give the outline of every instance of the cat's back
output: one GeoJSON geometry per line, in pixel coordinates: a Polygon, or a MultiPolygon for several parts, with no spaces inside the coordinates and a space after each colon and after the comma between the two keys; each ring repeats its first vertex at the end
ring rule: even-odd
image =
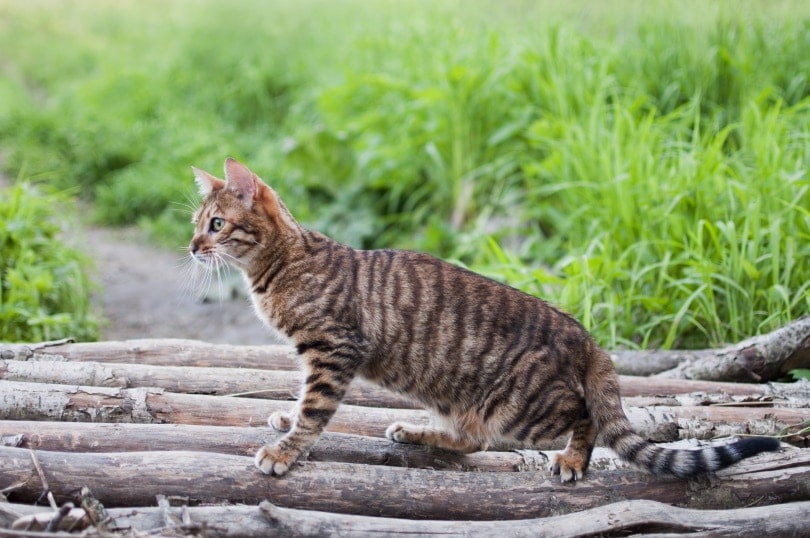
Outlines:
{"type": "Polygon", "coordinates": [[[420,321],[429,322],[427,329],[448,331],[453,326],[477,327],[486,323],[489,334],[516,333],[536,334],[541,342],[549,341],[552,331],[568,327],[575,332],[585,332],[580,324],[570,315],[541,299],[461,267],[446,262],[428,254],[403,250],[371,250],[367,251],[355,251],[360,261],[357,268],[355,292],[369,306],[369,312],[381,316],[391,315],[415,328],[420,321]]]}
{"type": "Polygon", "coordinates": [[[571,351],[587,349],[594,344],[584,328],[570,315],[536,297],[426,254],[396,250],[357,251],[359,259],[356,291],[364,332],[372,343],[378,360],[387,363],[397,359],[406,362],[415,370],[426,371],[441,368],[451,376],[455,374],[489,373],[490,380],[496,378],[499,370],[510,363],[514,366],[541,353],[550,360],[565,361],[580,355],[571,351]]]}
{"type": "Polygon", "coordinates": [[[380,349],[410,354],[418,347],[421,353],[439,354],[454,349],[490,351],[488,347],[479,345],[481,341],[491,342],[509,352],[542,347],[577,347],[590,338],[579,322],[562,310],[536,297],[425,253],[393,249],[357,250],[313,232],[301,267],[283,287],[287,289],[297,288],[305,304],[319,303],[323,314],[346,326],[355,326],[363,339],[380,349]]]}

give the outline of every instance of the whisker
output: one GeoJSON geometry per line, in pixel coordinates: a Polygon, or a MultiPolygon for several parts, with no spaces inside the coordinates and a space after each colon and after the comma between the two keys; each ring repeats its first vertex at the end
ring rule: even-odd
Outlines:
{"type": "Polygon", "coordinates": [[[232,260],[231,264],[232,263],[236,265],[243,266],[246,264],[243,261],[238,259],[232,255],[222,252],[224,253],[218,253],[222,256],[232,260]]]}
{"type": "Polygon", "coordinates": [[[217,279],[217,287],[219,302],[222,303],[224,295],[223,282],[222,276],[223,266],[226,266],[226,263],[218,253],[215,258],[216,266],[215,270],[217,279]]]}
{"type": "Polygon", "coordinates": [[[183,259],[182,263],[176,266],[183,272],[183,282],[181,286],[181,296],[189,298],[195,296],[194,289],[195,285],[199,280],[199,275],[202,268],[201,264],[197,261],[196,261],[190,254],[183,259]]]}
{"type": "Polygon", "coordinates": [[[198,263],[188,251],[187,255],[183,257],[178,259],[174,266],[176,268],[181,268],[189,265],[198,263]]]}

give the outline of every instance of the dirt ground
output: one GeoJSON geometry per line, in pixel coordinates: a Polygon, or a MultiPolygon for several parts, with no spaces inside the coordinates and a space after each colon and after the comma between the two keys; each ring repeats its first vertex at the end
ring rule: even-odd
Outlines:
{"type": "MultiPolygon", "coordinates": [[[[226,297],[215,297],[203,302],[196,297],[199,287],[188,281],[189,272],[182,267],[187,254],[179,248],[173,251],[157,247],[135,228],[117,229],[81,227],[69,230],[68,240],[92,259],[95,266],[94,281],[99,284],[94,300],[103,320],[100,335],[100,340],[118,340],[144,338],[187,338],[219,343],[260,345],[279,342],[278,337],[258,320],[245,293],[234,296],[229,292],[226,297]]],[[[10,179],[0,172],[0,191],[11,185],[10,179]]],[[[244,289],[239,277],[230,283],[231,288],[244,289]]],[[[217,287],[215,282],[211,289],[216,293],[217,287]]],[[[4,157],[0,151],[0,164],[4,157]]]]}
{"type": "MultiPolygon", "coordinates": [[[[108,229],[90,228],[80,232],[84,237],[77,238],[82,250],[93,259],[96,268],[95,281],[101,285],[96,294],[96,302],[105,320],[100,336],[101,340],[117,340],[141,338],[191,338],[217,343],[242,344],[264,344],[276,342],[274,335],[258,320],[248,299],[243,293],[236,297],[214,298],[203,302],[195,296],[200,286],[190,286],[188,272],[182,266],[186,256],[179,248],[174,252],[154,246],[137,229],[108,229]]],[[[230,283],[241,288],[241,277],[230,283]]],[[[216,281],[211,289],[217,291],[216,281]]]]}

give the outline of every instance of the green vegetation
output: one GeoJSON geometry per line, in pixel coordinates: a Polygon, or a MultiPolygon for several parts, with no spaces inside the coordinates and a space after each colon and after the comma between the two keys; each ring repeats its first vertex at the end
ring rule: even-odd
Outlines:
{"type": "Polygon", "coordinates": [[[192,164],[216,172],[227,155],[242,159],[275,187],[302,221],[354,246],[415,248],[451,259],[562,305],[585,323],[604,346],[698,347],[716,345],[772,329],[810,311],[810,80],[810,5],[800,1],[760,2],[520,1],[423,2],[418,0],[265,2],[236,1],[0,2],[0,114],[0,137],[7,169],[75,189],[95,202],[97,220],[112,224],[138,222],[164,244],[184,245],[190,232],[187,206],[196,204],[188,167],[192,164]]]}
{"type": "Polygon", "coordinates": [[[71,337],[83,340],[95,339],[97,326],[89,304],[89,286],[86,261],[76,249],[65,244],[63,234],[66,223],[64,215],[65,197],[54,193],[44,193],[29,184],[20,183],[15,186],[0,191],[0,272],[0,341],[31,342],[71,337]]]}

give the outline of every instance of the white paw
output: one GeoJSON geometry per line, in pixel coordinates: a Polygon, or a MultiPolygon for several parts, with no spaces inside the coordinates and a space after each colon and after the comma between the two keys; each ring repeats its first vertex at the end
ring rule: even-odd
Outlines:
{"type": "Polygon", "coordinates": [[[279,431],[284,432],[291,430],[292,422],[291,415],[288,413],[278,411],[271,414],[268,419],[268,425],[279,431]]]}
{"type": "Polygon", "coordinates": [[[283,451],[276,445],[265,445],[258,450],[255,457],[255,465],[265,474],[279,476],[284,475],[288,470],[297,457],[297,455],[283,451]]]}
{"type": "Polygon", "coordinates": [[[385,432],[385,436],[389,439],[396,442],[404,443],[408,443],[407,425],[398,422],[390,425],[385,432]]]}

